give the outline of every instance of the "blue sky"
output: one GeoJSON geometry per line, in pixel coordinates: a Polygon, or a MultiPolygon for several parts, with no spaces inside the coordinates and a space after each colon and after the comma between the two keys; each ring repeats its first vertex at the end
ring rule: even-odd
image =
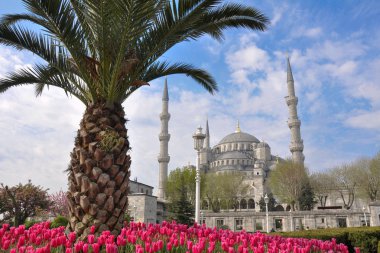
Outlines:
{"type": "MultiPolygon", "coordinates": [[[[204,126],[207,116],[209,120],[212,146],[226,135],[234,131],[237,119],[241,121],[241,130],[268,142],[273,153],[285,157],[291,156],[288,148],[290,133],[286,123],[288,112],[284,98],[286,94],[286,52],[290,55],[299,103],[298,110],[302,123],[301,132],[305,147],[306,164],[311,172],[326,170],[344,162],[349,162],[363,156],[371,156],[380,151],[380,23],[380,1],[304,1],[240,1],[263,11],[273,22],[267,32],[252,32],[242,29],[227,30],[225,40],[220,43],[207,37],[179,45],[165,55],[166,60],[187,62],[207,69],[217,80],[220,91],[214,96],[209,95],[190,79],[183,76],[168,77],[170,100],[170,112],[172,116],[169,123],[171,138],[169,149],[171,160],[168,168],[172,169],[194,161],[195,157],[191,136],[199,124],[204,126]]],[[[32,87],[20,87],[0,95],[0,182],[11,185],[29,180],[55,191],[66,188],[67,180],[64,171],[69,161],[69,153],[73,146],[73,140],[84,108],[77,100],[65,97],[62,91],[52,88],[40,97],[35,99],[32,87]]],[[[148,87],[143,87],[124,104],[126,111],[132,151],[132,178],[137,177],[141,182],[157,186],[160,123],[159,118],[163,80],[156,80],[148,87]]],[[[4,76],[6,72],[21,68],[38,60],[34,55],[0,46],[0,76],[4,76]]],[[[20,1],[5,0],[0,2],[0,14],[24,11],[20,1]]]]}

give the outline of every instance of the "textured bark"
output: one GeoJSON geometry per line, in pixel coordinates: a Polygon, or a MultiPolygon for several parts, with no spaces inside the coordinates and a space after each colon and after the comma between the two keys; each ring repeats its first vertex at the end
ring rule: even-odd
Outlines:
{"type": "Polygon", "coordinates": [[[70,216],[69,229],[76,232],[82,238],[88,235],[91,225],[95,226],[97,234],[105,230],[109,230],[114,234],[119,233],[123,224],[124,214],[127,208],[128,202],[127,194],[130,171],[129,170],[131,162],[130,157],[127,153],[130,148],[127,136],[127,130],[125,126],[126,121],[124,117],[124,111],[121,105],[116,105],[111,109],[102,104],[96,104],[87,108],[80,125],[75,141],[75,146],[71,154],[71,161],[68,170],[69,187],[68,196],[70,216]]]}

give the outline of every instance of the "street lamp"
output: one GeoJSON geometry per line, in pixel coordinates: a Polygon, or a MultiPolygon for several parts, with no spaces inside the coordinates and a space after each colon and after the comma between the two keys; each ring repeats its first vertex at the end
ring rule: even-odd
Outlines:
{"type": "Polygon", "coordinates": [[[266,205],[266,232],[269,233],[269,219],[268,208],[269,198],[267,194],[265,194],[264,199],[264,201],[266,205]]]}
{"type": "Polygon", "coordinates": [[[366,209],[364,205],[362,209],[363,209],[364,218],[365,222],[365,226],[367,226],[367,220],[365,211],[366,209]]]}
{"type": "Polygon", "coordinates": [[[292,215],[292,211],[290,208],[289,212],[290,216],[290,230],[293,231],[293,222],[292,215]]]}
{"type": "Polygon", "coordinates": [[[136,205],[133,206],[134,210],[134,221],[136,224],[136,212],[137,208],[136,205]]]}
{"type": "Polygon", "coordinates": [[[194,144],[194,148],[197,152],[196,167],[196,178],[195,176],[196,182],[196,187],[195,206],[195,222],[199,224],[200,203],[200,170],[200,152],[203,147],[203,143],[206,136],[206,135],[202,133],[202,129],[200,126],[194,134],[193,133],[194,144]]]}

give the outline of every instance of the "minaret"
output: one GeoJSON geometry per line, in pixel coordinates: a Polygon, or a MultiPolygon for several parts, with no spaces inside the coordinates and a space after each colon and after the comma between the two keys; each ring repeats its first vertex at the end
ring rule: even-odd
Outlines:
{"type": "Polygon", "coordinates": [[[168,164],[170,160],[170,156],[168,154],[168,144],[170,139],[170,135],[168,132],[168,124],[170,117],[168,110],[169,102],[169,98],[167,84],[167,79],[165,79],[164,89],[163,93],[162,102],[162,111],[160,115],[161,125],[161,131],[159,135],[160,145],[160,152],[158,157],[159,167],[159,174],[158,195],[158,199],[162,200],[166,198],[165,189],[164,190],[165,185],[168,175],[168,164]]]}
{"type": "Polygon", "coordinates": [[[206,127],[205,132],[206,136],[204,144],[204,148],[206,149],[210,149],[210,136],[209,131],[208,118],[206,121],[206,127]]]}
{"type": "Polygon", "coordinates": [[[301,123],[299,119],[298,120],[297,109],[298,99],[295,95],[294,81],[290,64],[289,57],[287,57],[287,80],[288,96],[285,97],[289,110],[288,126],[289,126],[291,133],[291,140],[289,148],[292,154],[292,161],[304,164],[303,163],[305,158],[303,154],[303,147],[304,149],[303,141],[301,137],[300,128],[301,123]]]}

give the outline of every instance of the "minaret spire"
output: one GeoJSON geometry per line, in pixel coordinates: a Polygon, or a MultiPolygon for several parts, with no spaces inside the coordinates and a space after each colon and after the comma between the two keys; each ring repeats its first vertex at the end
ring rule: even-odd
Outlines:
{"type": "Polygon", "coordinates": [[[240,127],[240,123],[238,119],[236,128],[235,133],[240,133],[241,131],[240,127]]]}
{"type": "Polygon", "coordinates": [[[162,111],[160,115],[161,125],[161,131],[159,135],[160,145],[160,152],[158,157],[159,167],[159,174],[158,195],[158,199],[162,200],[166,198],[165,190],[164,187],[167,180],[168,174],[168,164],[170,160],[170,156],[168,154],[168,144],[170,139],[170,135],[168,132],[168,124],[170,119],[170,115],[168,111],[169,103],[169,99],[167,83],[167,77],[165,81],[162,99],[162,111]]]}
{"type": "Polygon", "coordinates": [[[301,136],[300,128],[301,122],[298,118],[297,109],[298,99],[295,95],[294,81],[291,67],[289,57],[287,57],[287,80],[288,96],[285,97],[289,110],[288,126],[289,126],[291,133],[291,140],[289,148],[292,154],[292,161],[303,164],[305,158],[303,154],[304,145],[301,136]]]}
{"type": "Polygon", "coordinates": [[[208,118],[206,121],[206,127],[205,132],[206,136],[204,144],[204,148],[209,149],[210,147],[210,136],[209,131],[208,118]]]}

